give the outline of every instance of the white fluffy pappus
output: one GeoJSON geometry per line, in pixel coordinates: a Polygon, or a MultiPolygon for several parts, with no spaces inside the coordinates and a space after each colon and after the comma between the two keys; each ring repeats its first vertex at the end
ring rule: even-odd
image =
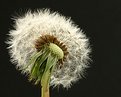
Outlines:
{"type": "Polygon", "coordinates": [[[16,18],[15,21],[14,30],[9,31],[9,39],[7,42],[9,45],[8,49],[11,57],[11,61],[15,64],[17,68],[22,70],[22,71],[22,73],[26,73],[29,74],[31,70],[32,66],[31,65],[26,69],[23,70],[21,69],[24,68],[30,59],[32,55],[36,52],[36,48],[34,46],[35,40],[39,37],[46,34],[53,35],[60,41],[64,43],[67,47],[67,49],[69,53],[66,60],[65,60],[63,64],[63,68],[60,69],[60,68],[55,67],[54,71],[51,77],[50,85],[55,87],[56,86],[61,85],[65,88],[71,87],[70,86],[71,84],[81,78],[84,72],[84,71],[86,67],[87,69],[89,60],[90,60],[89,55],[91,51],[89,44],[89,40],[86,37],[82,30],[75,25],[70,18],[67,18],[63,16],[56,12],[49,12],[51,11],[47,9],[45,10],[40,10],[32,13],[31,11],[27,12],[24,16],[16,18]]]}

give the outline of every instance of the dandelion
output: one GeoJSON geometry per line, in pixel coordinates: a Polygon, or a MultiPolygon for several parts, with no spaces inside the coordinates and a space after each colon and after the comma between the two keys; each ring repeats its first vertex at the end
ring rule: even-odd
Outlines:
{"type": "Polygon", "coordinates": [[[55,87],[61,85],[65,88],[70,88],[71,84],[77,81],[83,76],[84,70],[88,67],[88,63],[90,59],[89,56],[90,52],[89,41],[86,37],[84,33],[78,28],[70,18],[67,18],[63,16],[56,12],[51,12],[50,10],[46,9],[44,10],[40,10],[32,13],[31,11],[27,12],[25,15],[21,17],[15,18],[15,23],[14,27],[15,29],[10,31],[9,34],[9,39],[7,42],[9,45],[8,49],[11,56],[11,60],[13,64],[16,64],[17,69],[22,71],[21,72],[24,74],[28,75],[29,81],[33,81],[36,85],[37,84],[41,85],[42,89],[41,88],[42,94],[41,92],[42,97],[49,97],[49,87],[51,86],[55,87]]]}

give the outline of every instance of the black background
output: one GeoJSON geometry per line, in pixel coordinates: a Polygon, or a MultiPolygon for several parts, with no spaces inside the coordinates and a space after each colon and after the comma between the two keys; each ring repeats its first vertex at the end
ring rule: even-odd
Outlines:
{"type": "Polygon", "coordinates": [[[53,89],[52,87],[51,90],[51,97],[121,97],[121,42],[121,1],[119,0],[77,0],[23,0],[18,0],[14,1],[10,0],[1,0],[0,3],[0,62],[1,60],[0,67],[0,97],[40,97],[40,88],[39,86],[35,86],[28,82],[27,78],[18,71],[16,70],[14,65],[10,63],[9,58],[10,60],[6,47],[8,46],[3,42],[6,40],[7,36],[9,30],[13,28],[12,25],[13,23],[12,16],[20,15],[24,13],[27,9],[31,9],[33,10],[39,8],[49,8],[54,11],[57,11],[66,16],[71,16],[72,20],[81,27],[85,31],[86,35],[90,38],[90,42],[92,47],[92,57],[93,63],[92,61],[91,66],[87,71],[87,73],[86,78],[83,79],[78,81],[77,83],[73,84],[71,88],[67,90],[62,88],[63,87],[53,89]]]}

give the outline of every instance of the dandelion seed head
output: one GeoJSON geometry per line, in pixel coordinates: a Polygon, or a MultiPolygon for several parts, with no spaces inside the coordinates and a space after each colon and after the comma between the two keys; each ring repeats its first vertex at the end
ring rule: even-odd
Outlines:
{"type": "Polygon", "coordinates": [[[9,34],[9,39],[7,43],[9,44],[9,47],[8,47],[11,58],[11,61],[15,64],[18,69],[22,70],[22,74],[23,73],[29,74],[31,70],[32,66],[30,63],[29,67],[23,70],[23,69],[31,58],[32,55],[35,54],[36,50],[35,46],[35,40],[39,37],[43,35],[52,35],[56,37],[56,38],[67,46],[67,49],[69,53],[66,59],[63,63],[63,67],[61,69],[56,66],[53,73],[51,77],[50,85],[55,87],[59,85],[61,85],[66,88],[70,87],[72,83],[76,82],[79,78],[80,79],[84,72],[84,71],[86,67],[87,69],[89,60],[90,60],[89,55],[91,51],[90,47],[89,46],[89,41],[85,34],[80,29],[77,25],[75,25],[73,21],[69,18],[67,18],[63,16],[56,12],[50,12],[50,10],[46,10],[40,10],[36,12],[27,12],[24,16],[16,18],[14,27],[15,29],[10,31],[9,34]]]}

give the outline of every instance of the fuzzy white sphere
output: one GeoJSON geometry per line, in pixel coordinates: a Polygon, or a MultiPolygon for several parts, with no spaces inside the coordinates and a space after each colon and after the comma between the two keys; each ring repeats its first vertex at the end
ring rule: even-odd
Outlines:
{"type": "MultiPolygon", "coordinates": [[[[35,40],[39,37],[47,34],[54,35],[59,41],[64,43],[67,47],[67,49],[69,53],[66,60],[65,60],[63,64],[63,68],[60,69],[60,68],[55,67],[54,71],[51,77],[50,85],[52,86],[56,86],[61,85],[66,88],[68,88],[71,84],[72,83],[77,81],[83,74],[85,68],[88,67],[88,62],[90,58],[89,57],[90,49],[88,40],[85,35],[70,19],[71,18],[67,18],[61,15],[56,12],[53,13],[46,9],[47,10],[40,10],[36,12],[32,13],[33,12],[27,12],[24,16],[16,18],[14,27],[15,29],[10,31],[9,36],[10,36],[8,42],[7,42],[9,45],[9,50],[11,57],[11,61],[17,65],[15,66],[19,69],[21,69],[25,67],[33,54],[36,52],[36,48],[34,47],[35,43],[35,40]]],[[[31,65],[26,69],[21,72],[29,74],[31,70],[32,66],[31,65]]]]}

